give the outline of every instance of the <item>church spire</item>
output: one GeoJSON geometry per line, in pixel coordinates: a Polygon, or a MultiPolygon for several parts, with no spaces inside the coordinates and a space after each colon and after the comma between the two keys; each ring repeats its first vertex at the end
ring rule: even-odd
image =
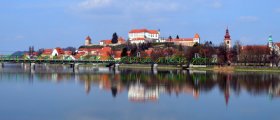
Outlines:
{"type": "Polygon", "coordinates": [[[225,36],[224,37],[224,43],[226,46],[227,50],[230,50],[232,46],[231,45],[231,38],[228,27],[227,27],[225,36]]]}
{"type": "Polygon", "coordinates": [[[226,32],[225,39],[231,39],[230,36],[229,30],[227,26],[226,32]]]}
{"type": "Polygon", "coordinates": [[[272,35],[270,35],[268,39],[269,47],[272,48],[273,46],[273,42],[272,35]]]}

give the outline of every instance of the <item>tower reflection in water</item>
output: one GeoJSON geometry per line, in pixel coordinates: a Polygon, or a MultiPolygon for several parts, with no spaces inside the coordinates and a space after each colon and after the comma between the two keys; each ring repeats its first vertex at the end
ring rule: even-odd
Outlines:
{"type": "Polygon", "coordinates": [[[25,67],[15,67],[0,69],[0,80],[27,80],[31,83],[30,81],[50,81],[53,83],[62,84],[67,81],[76,83],[84,85],[85,93],[90,95],[92,91],[92,87],[98,86],[98,88],[112,94],[112,97],[118,97],[119,94],[127,92],[128,100],[134,102],[154,102],[160,100],[160,95],[174,95],[178,96],[185,95],[190,95],[194,97],[194,99],[198,99],[202,92],[204,95],[216,89],[220,90],[223,93],[226,105],[230,104],[231,94],[239,95],[241,91],[245,92],[253,96],[260,95],[267,95],[271,100],[280,96],[280,75],[272,73],[266,74],[258,73],[221,73],[203,72],[199,71],[195,72],[183,71],[165,71],[149,72],[133,70],[125,70],[115,73],[104,68],[100,68],[99,70],[83,70],[74,72],[62,66],[60,67],[48,67],[47,69],[43,67],[38,67],[34,72],[25,67]]]}

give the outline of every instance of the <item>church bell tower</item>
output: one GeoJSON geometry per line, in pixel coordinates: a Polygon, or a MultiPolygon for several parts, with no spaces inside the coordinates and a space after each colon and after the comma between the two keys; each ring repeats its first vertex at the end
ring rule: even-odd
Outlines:
{"type": "Polygon", "coordinates": [[[230,32],[229,34],[229,30],[227,27],[226,31],[226,35],[224,37],[224,43],[225,45],[227,50],[230,50],[232,48],[231,39],[230,32]]]}

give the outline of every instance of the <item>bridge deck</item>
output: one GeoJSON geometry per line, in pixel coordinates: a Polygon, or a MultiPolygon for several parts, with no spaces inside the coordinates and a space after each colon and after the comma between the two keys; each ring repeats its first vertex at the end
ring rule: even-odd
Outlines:
{"type": "Polygon", "coordinates": [[[108,60],[104,61],[100,60],[32,60],[16,59],[0,59],[0,62],[9,63],[40,63],[38,64],[43,63],[55,63],[59,64],[74,63],[81,63],[85,64],[96,63],[115,63],[118,61],[112,60],[108,60]]]}

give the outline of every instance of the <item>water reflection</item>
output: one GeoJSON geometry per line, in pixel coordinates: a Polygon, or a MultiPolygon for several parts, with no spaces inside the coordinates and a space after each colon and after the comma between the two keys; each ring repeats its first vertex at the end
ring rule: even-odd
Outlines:
{"type": "Polygon", "coordinates": [[[74,72],[66,66],[53,66],[45,67],[41,66],[37,67],[35,71],[31,71],[27,67],[17,66],[11,66],[0,70],[0,82],[7,81],[27,81],[31,84],[35,81],[43,82],[44,81],[50,81],[58,84],[62,84],[69,81],[83,85],[86,94],[91,95],[91,88],[94,86],[98,86],[98,88],[112,94],[112,97],[117,97],[121,93],[127,93],[128,100],[132,102],[152,102],[159,101],[161,95],[174,95],[178,96],[185,95],[191,95],[196,100],[200,98],[200,96],[211,92],[217,89],[224,95],[225,103],[226,105],[230,104],[231,95],[233,94],[238,97],[241,92],[245,92],[252,96],[267,96],[267,98],[273,99],[280,96],[280,75],[276,73],[263,74],[261,73],[218,73],[195,71],[159,71],[155,72],[135,70],[121,70],[118,72],[111,71],[105,68],[81,68],[78,72],[74,72]]]}

